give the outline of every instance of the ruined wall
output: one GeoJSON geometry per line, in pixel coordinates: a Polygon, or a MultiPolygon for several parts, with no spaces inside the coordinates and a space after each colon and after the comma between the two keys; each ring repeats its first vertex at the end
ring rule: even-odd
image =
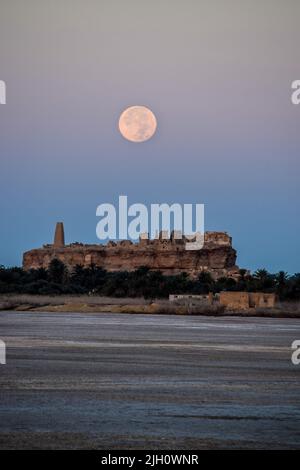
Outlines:
{"type": "Polygon", "coordinates": [[[275,307],[276,297],[275,293],[269,293],[257,292],[253,293],[247,292],[227,292],[224,291],[219,293],[219,300],[220,304],[224,306],[228,310],[247,310],[250,308],[271,308],[275,307]]]}
{"type": "Polygon", "coordinates": [[[231,310],[245,310],[249,309],[249,294],[246,292],[231,292],[223,291],[225,292],[220,292],[219,296],[219,300],[220,304],[224,306],[226,309],[231,310]]]}
{"type": "Polygon", "coordinates": [[[277,296],[273,293],[266,293],[259,292],[255,293],[249,293],[249,306],[255,308],[271,308],[275,307],[276,297],[277,296]]]}
{"type": "Polygon", "coordinates": [[[191,295],[185,294],[170,294],[169,297],[169,301],[172,302],[178,302],[189,303],[193,304],[193,302],[197,305],[205,306],[209,306],[213,305],[214,297],[213,293],[209,292],[208,294],[202,294],[198,295],[192,294],[191,295]]]}

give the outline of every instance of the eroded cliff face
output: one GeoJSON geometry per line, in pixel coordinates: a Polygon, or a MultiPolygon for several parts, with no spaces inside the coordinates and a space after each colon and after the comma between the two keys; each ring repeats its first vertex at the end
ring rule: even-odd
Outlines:
{"type": "Polygon", "coordinates": [[[204,247],[200,250],[190,251],[185,249],[185,240],[142,240],[138,243],[133,243],[129,241],[123,241],[116,243],[110,242],[106,245],[93,245],[73,244],[62,247],[56,247],[52,245],[46,245],[42,248],[31,250],[23,254],[23,269],[36,269],[42,267],[47,268],[52,259],[59,258],[71,271],[77,264],[87,268],[93,264],[109,271],[134,270],[142,266],[146,266],[152,270],[159,270],[168,276],[185,272],[192,277],[196,276],[202,271],[208,271],[216,278],[224,276],[235,276],[239,268],[235,265],[236,259],[236,251],[232,248],[231,239],[225,232],[206,232],[204,247]]]}

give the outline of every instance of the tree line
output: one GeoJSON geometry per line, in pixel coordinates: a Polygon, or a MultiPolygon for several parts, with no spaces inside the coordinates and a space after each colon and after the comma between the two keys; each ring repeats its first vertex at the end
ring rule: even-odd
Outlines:
{"type": "Polygon", "coordinates": [[[273,275],[264,269],[259,269],[251,275],[241,268],[238,280],[224,277],[217,280],[213,279],[209,272],[201,272],[196,279],[192,279],[184,272],[178,275],[167,276],[158,271],[151,271],[145,266],[131,272],[126,271],[110,272],[94,265],[84,268],[78,264],[71,273],[62,261],[53,258],[48,268],[33,269],[26,271],[19,267],[6,268],[0,265],[0,293],[11,293],[40,295],[85,294],[118,297],[166,298],[171,294],[205,294],[209,292],[216,293],[225,290],[230,291],[273,292],[277,294],[280,300],[300,300],[300,273],[289,276],[284,270],[273,275]]]}

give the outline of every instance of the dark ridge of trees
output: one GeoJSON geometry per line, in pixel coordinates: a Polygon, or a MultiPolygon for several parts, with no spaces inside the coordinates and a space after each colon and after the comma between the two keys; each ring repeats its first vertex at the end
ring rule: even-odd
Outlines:
{"type": "Polygon", "coordinates": [[[94,265],[86,268],[77,265],[73,271],[69,272],[66,266],[59,259],[53,259],[50,264],[48,269],[41,268],[36,270],[25,271],[19,267],[6,268],[0,265],[0,293],[36,294],[40,295],[85,294],[119,297],[167,298],[171,294],[204,294],[210,292],[230,291],[275,292],[281,300],[300,300],[300,273],[289,276],[284,270],[273,275],[264,269],[259,269],[250,276],[246,270],[240,270],[240,277],[238,281],[228,278],[221,278],[215,281],[208,272],[201,272],[196,280],[191,280],[185,272],[175,276],[165,276],[159,271],[151,271],[146,267],[142,267],[132,272],[125,271],[113,272],[108,272],[94,265]]]}

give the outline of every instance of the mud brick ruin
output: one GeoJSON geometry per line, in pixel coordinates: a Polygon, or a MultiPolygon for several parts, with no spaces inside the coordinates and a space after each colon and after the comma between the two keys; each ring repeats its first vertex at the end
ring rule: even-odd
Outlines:
{"type": "Polygon", "coordinates": [[[86,267],[94,265],[109,271],[130,271],[135,270],[142,266],[146,266],[151,270],[159,270],[166,275],[173,275],[185,272],[192,278],[197,277],[201,271],[207,271],[216,279],[222,277],[228,277],[239,278],[239,269],[236,263],[236,251],[232,246],[232,238],[225,232],[205,232],[203,249],[197,250],[185,250],[186,238],[177,239],[172,232],[169,239],[165,239],[162,232],[157,239],[150,239],[145,235],[141,236],[139,242],[135,243],[125,239],[117,242],[111,241],[106,244],[91,244],[73,243],[66,245],[64,239],[64,230],[63,223],[59,222],[56,226],[54,243],[45,245],[41,248],[33,249],[24,253],[23,258],[23,266],[25,270],[43,268],[47,268],[54,258],[61,260],[71,271],[77,264],[86,267]]]}

